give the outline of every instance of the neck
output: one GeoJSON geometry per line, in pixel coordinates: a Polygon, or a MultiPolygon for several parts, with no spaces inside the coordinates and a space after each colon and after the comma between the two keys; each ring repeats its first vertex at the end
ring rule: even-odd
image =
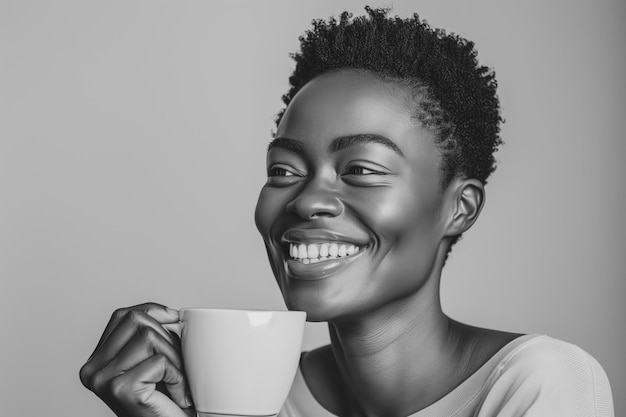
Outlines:
{"type": "Polygon", "coordinates": [[[352,395],[348,414],[371,416],[405,416],[427,407],[452,390],[462,379],[459,363],[460,357],[460,337],[453,322],[442,312],[439,296],[439,277],[442,271],[440,266],[421,289],[410,296],[393,302],[354,320],[329,323],[332,349],[344,384],[352,395]]]}

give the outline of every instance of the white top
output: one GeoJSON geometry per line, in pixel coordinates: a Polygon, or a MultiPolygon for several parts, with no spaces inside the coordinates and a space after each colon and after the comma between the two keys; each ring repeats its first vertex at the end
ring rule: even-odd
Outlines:
{"type": "MultiPolygon", "coordinates": [[[[612,394],[606,373],[595,359],[577,346],[543,335],[526,335],[515,339],[505,346],[480,368],[451,392],[433,404],[407,417],[614,417],[612,394]]],[[[278,417],[336,417],[318,403],[307,386],[300,369],[298,369],[291,391],[278,417]]]]}

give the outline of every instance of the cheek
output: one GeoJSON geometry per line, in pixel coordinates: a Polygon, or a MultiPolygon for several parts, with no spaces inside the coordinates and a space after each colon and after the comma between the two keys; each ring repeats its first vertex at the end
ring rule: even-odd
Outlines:
{"type": "Polygon", "coordinates": [[[380,293],[390,292],[403,294],[413,291],[421,286],[430,275],[436,259],[439,242],[438,235],[439,200],[436,195],[422,192],[414,188],[392,192],[384,199],[379,200],[378,204],[372,206],[369,222],[370,226],[379,241],[379,246],[375,252],[373,270],[376,283],[373,287],[380,293]]]}
{"type": "Polygon", "coordinates": [[[276,262],[278,248],[272,243],[271,236],[271,230],[282,211],[282,207],[275,196],[271,189],[264,187],[260,193],[255,210],[255,222],[257,229],[264,240],[270,266],[274,275],[279,282],[279,287],[283,288],[280,284],[280,263],[276,262]]]}
{"type": "Polygon", "coordinates": [[[282,207],[278,198],[275,198],[274,193],[266,187],[263,187],[259,195],[255,211],[255,223],[258,230],[266,242],[267,242],[272,225],[282,211],[282,207]]]}
{"type": "Polygon", "coordinates": [[[386,246],[401,246],[423,240],[431,240],[434,236],[434,231],[439,207],[435,198],[429,195],[420,197],[420,193],[413,190],[406,190],[388,189],[375,198],[370,198],[364,205],[368,210],[363,212],[364,220],[368,226],[380,240],[380,244],[386,246]]]}

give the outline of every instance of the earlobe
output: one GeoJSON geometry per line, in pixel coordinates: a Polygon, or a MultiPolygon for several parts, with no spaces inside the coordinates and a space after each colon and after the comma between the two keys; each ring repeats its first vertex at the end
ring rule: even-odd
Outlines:
{"type": "Polygon", "coordinates": [[[474,179],[463,179],[453,186],[453,197],[454,202],[453,207],[453,214],[448,225],[447,236],[454,236],[460,235],[470,228],[476,221],[483,207],[485,198],[485,192],[483,184],[479,181],[474,179]]]}

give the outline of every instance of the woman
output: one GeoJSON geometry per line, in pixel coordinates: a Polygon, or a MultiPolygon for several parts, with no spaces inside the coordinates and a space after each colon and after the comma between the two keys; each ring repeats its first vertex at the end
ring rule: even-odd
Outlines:
{"type": "MultiPolygon", "coordinates": [[[[593,358],[575,346],[545,336],[510,333],[473,327],[450,319],[442,311],[439,296],[440,274],[451,248],[476,221],[484,203],[484,184],[494,168],[493,153],[499,145],[500,112],[493,72],[478,64],[472,42],[431,29],[416,16],[410,19],[388,18],[385,10],[367,9],[368,16],[353,19],[345,12],[339,20],[319,21],[301,40],[301,52],[295,55],[296,66],[267,156],[268,179],[259,196],[255,217],[275,276],[288,308],[306,311],[310,321],[328,321],[332,344],[306,353],[281,416],[613,416],[612,402],[606,374],[593,358]]],[[[176,339],[160,325],[178,321],[178,312],[152,303],[116,311],[89,361],[81,368],[81,380],[121,416],[193,416],[176,339]]]]}

